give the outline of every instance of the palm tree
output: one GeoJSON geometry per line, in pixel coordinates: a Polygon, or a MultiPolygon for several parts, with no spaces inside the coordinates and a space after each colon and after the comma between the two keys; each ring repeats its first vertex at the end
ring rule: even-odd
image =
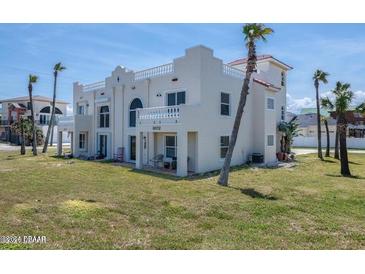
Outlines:
{"type": "Polygon", "coordinates": [[[24,128],[24,124],[23,117],[20,117],[20,127],[21,143],[21,155],[25,155],[26,152],[25,147],[25,141],[24,128]]]}
{"type": "Polygon", "coordinates": [[[235,119],[230,139],[229,144],[228,150],[226,154],[224,163],[218,180],[218,184],[224,186],[228,186],[228,180],[230,164],[238,134],[241,121],[248,94],[249,94],[249,85],[252,73],[256,70],[256,63],[257,59],[256,52],[256,42],[260,40],[266,41],[266,36],[274,32],[271,28],[268,28],[263,24],[252,23],[254,24],[246,24],[243,28],[243,34],[245,35],[246,47],[248,48],[248,52],[246,70],[245,76],[242,87],[239,101],[235,119]]]}
{"type": "Polygon", "coordinates": [[[346,112],[349,110],[350,105],[353,98],[353,92],[349,90],[351,85],[347,83],[336,82],[336,88],[332,91],[335,96],[335,102],[331,102],[329,98],[327,97],[323,99],[323,105],[330,109],[335,110],[337,121],[337,127],[339,139],[340,149],[341,174],[344,176],[352,176],[349,168],[347,148],[346,138],[347,128],[346,112]]]}
{"type": "Polygon", "coordinates": [[[321,128],[320,113],[320,109],[319,90],[319,83],[321,82],[325,84],[328,83],[327,78],[328,75],[329,77],[329,74],[325,72],[318,69],[317,69],[314,74],[313,78],[316,91],[316,98],[317,118],[317,128],[318,148],[318,156],[322,161],[323,159],[321,141],[321,128]]]}
{"type": "MultiPolygon", "coordinates": [[[[337,124],[337,121],[338,115],[336,114],[336,123],[335,142],[335,147],[334,158],[338,160],[340,159],[339,154],[339,132],[337,124]]],[[[335,102],[332,102],[329,97],[323,97],[325,98],[321,98],[321,103],[322,107],[332,110],[336,113],[336,112],[335,107],[335,102]]],[[[326,126],[327,140],[327,147],[329,151],[329,140],[328,125],[326,126]]],[[[326,151],[326,156],[327,154],[327,149],[326,151]]],[[[325,119],[326,123],[328,122],[325,119]]]]}
{"type": "Polygon", "coordinates": [[[297,116],[295,116],[288,122],[283,121],[279,124],[278,128],[279,132],[282,132],[281,148],[281,152],[287,153],[291,153],[291,146],[293,142],[294,137],[296,137],[301,135],[300,133],[299,124],[297,121],[297,116]]]}
{"type": "Polygon", "coordinates": [[[328,123],[327,117],[322,116],[321,119],[323,122],[325,126],[326,134],[326,150],[325,157],[330,157],[330,136],[329,132],[328,123]]]}
{"type": "Polygon", "coordinates": [[[37,154],[37,144],[36,133],[35,120],[34,113],[32,96],[33,86],[38,80],[38,76],[32,75],[30,73],[29,78],[28,88],[30,103],[31,116],[32,126],[32,133],[33,139],[32,137],[33,155],[36,156],[37,154]]]}
{"type": "Polygon", "coordinates": [[[58,72],[60,72],[66,69],[66,67],[62,66],[62,65],[59,61],[54,67],[54,82],[53,93],[52,110],[51,117],[49,121],[46,137],[43,149],[43,151],[41,152],[46,153],[47,151],[48,145],[51,132],[52,132],[51,144],[52,146],[53,140],[53,133],[55,121],[55,113],[56,93],[56,88],[58,72]]]}

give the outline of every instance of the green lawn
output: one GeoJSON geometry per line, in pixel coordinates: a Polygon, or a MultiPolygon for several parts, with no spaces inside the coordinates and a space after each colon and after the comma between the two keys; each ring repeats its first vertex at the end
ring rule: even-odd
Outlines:
{"type": "Polygon", "coordinates": [[[350,155],[353,178],[342,178],[339,174],[339,163],[331,158],[324,162],[315,159],[314,155],[300,156],[296,168],[266,169],[239,168],[231,173],[231,186],[227,188],[216,185],[217,175],[183,180],[146,172],[138,172],[126,167],[115,166],[110,163],[59,159],[49,156],[21,156],[14,152],[0,152],[0,235],[47,235],[47,244],[0,244],[0,249],[18,248],[45,249],[365,249],[365,155],[357,154],[350,155]]]}

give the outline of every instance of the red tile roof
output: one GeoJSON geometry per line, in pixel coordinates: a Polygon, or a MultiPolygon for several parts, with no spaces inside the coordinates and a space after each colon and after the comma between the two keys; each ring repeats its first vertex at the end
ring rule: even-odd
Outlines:
{"type": "MultiPolygon", "coordinates": [[[[289,65],[288,65],[281,61],[275,58],[271,55],[257,55],[257,61],[265,60],[266,59],[270,59],[270,58],[283,65],[291,69],[293,69],[294,68],[289,65]]],[[[241,58],[243,59],[238,59],[229,63],[227,64],[231,66],[247,63],[247,58],[241,58]]]]}
{"type": "Polygon", "coordinates": [[[264,86],[268,88],[272,88],[278,90],[278,91],[282,89],[279,87],[277,87],[271,83],[265,81],[260,79],[254,78],[253,77],[253,81],[264,86]]]}

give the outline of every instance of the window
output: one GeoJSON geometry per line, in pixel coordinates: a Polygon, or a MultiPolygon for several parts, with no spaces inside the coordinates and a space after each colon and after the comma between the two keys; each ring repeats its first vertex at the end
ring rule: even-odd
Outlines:
{"type": "Polygon", "coordinates": [[[49,123],[50,117],[51,116],[47,115],[41,114],[40,117],[39,123],[42,125],[47,125],[49,123]]]}
{"type": "Polygon", "coordinates": [[[268,135],[267,138],[267,146],[274,146],[274,135],[268,135]]]}
{"type": "Polygon", "coordinates": [[[228,150],[229,142],[229,136],[221,136],[220,139],[220,158],[225,158],[228,150]]]}
{"type": "Polygon", "coordinates": [[[221,109],[220,111],[221,115],[228,116],[230,115],[230,94],[221,92],[221,109]]]}
{"type": "Polygon", "coordinates": [[[84,115],[85,113],[85,106],[83,105],[78,105],[77,112],[78,115],[84,115]]]}
{"type": "Polygon", "coordinates": [[[185,104],[186,102],[186,96],[185,91],[179,91],[181,92],[168,93],[167,96],[167,104],[168,106],[172,106],[176,105],[185,104]]]}
{"type": "Polygon", "coordinates": [[[87,146],[87,134],[85,133],[80,133],[79,136],[79,149],[82,150],[86,150],[87,146]]]}
{"type": "Polygon", "coordinates": [[[30,110],[31,108],[31,103],[29,102],[27,102],[27,109],[30,110]]]}
{"type": "Polygon", "coordinates": [[[269,110],[273,110],[275,109],[274,104],[275,106],[274,98],[267,98],[267,109],[269,110]]]}
{"type": "Polygon", "coordinates": [[[281,108],[281,121],[284,121],[285,119],[285,109],[283,105],[281,108]]]}
{"type": "Polygon", "coordinates": [[[107,106],[102,106],[100,107],[99,118],[99,127],[102,128],[108,128],[109,126],[109,107],[107,106]]]}
{"type": "Polygon", "coordinates": [[[283,86],[284,88],[285,84],[285,73],[283,70],[281,73],[281,86],[283,86]]]}
{"type": "Polygon", "coordinates": [[[129,110],[129,126],[131,127],[135,127],[136,125],[136,109],[140,108],[144,108],[143,107],[141,100],[137,98],[135,98],[131,103],[129,110]]]}
{"type": "Polygon", "coordinates": [[[175,136],[165,136],[165,157],[170,158],[176,157],[177,143],[177,137],[175,136]]]}

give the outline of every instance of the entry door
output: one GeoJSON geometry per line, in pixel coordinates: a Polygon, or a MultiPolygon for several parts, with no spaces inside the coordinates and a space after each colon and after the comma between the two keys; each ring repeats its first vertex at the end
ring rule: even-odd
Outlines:
{"type": "Polygon", "coordinates": [[[135,161],[136,159],[136,136],[130,136],[130,159],[131,161],[135,161]]]}
{"type": "Polygon", "coordinates": [[[107,157],[107,135],[100,135],[99,140],[99,149],[101,154],[104,158],[107,157]]]}

